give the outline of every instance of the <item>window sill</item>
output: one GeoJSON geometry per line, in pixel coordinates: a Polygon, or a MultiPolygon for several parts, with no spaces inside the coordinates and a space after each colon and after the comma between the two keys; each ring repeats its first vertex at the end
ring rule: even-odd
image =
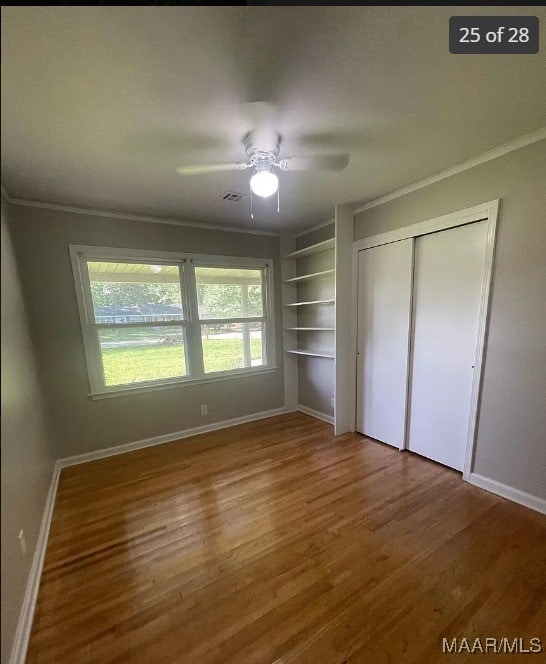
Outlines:
{"type": "Polygon", "coordinates": [[[198,378],[184,378],[167,382],[142,384],[130,387],[123,387],[89,393],[87,396],[94,400],[104,399],[113,397],[126,396],[139,393],[169,389],[181,388],[183,386],[225,381],[248,376],[252,376],[272,373],[277,371],[278,367],[264,366],[253,369],[247,369],[238,371],[222,372],[212,374],[198,378]]]}

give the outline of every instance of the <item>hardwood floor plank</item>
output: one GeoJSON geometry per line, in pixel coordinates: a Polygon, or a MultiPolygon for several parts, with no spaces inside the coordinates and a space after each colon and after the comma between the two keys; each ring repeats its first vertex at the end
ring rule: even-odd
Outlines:
{"type": "MultiPolygon", "coordinates": [[[[298,412],[63,469],[61,474],[28,655],[27,664],[274,664],[436,663],[442,659],[441,637],[541,637],[545,645],[546,517],[464,483],[458,473],[411,454],[398,451],[353,433],[334,438],[331,426],[298,412]]],[[[499,654],[483,654],[481,660],[499,661],[499,654]]]]}

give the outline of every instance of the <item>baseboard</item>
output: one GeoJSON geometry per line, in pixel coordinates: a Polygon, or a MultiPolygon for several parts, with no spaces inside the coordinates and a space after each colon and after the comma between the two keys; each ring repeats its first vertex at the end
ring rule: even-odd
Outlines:
{"type": "Polygon", "coordinates": [[[471,472],[467,480],[471,484],[519,504],[546,515],[546,500],[545,500],[483,476],[471,472]]]}
{"type": "Polygon", "coordinates": [[[312,409],[302,405],[298,405],[297,408],[298,411],[311,416],[318,419],[333,425],[334,423],[334,418],[326,414],[312,409]]]}
{"type": "Polygon", "coordinates": [[[290,409],[283,407],[281,408],[264,411],[233,419],[221,421],[158,436],[153,437],[92,452],[63,458],[57,462],[61,468],[88,462],[137,450],[162,444],[197,435],[231,427],[241,424],[275,416],[290,412],[290,409]]]}
{"type": "Polygon", "coordinates": [[[10,657],[9,664],[24,664],[26,657],[38,593],[49,533],[60,473],[60,464],[56,461],[44,508],[42,519],[23,600],[10,657]]]}

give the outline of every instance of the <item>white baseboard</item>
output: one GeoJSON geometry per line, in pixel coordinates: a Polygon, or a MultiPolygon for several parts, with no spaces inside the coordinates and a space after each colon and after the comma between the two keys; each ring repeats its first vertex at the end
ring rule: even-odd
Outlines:
{"type": "Polygon", "coordinates": [[[483,476],[471,472],[467,480],[471,484],[519,504],[546,515],[546,500],[545,500],[483,476]]]}
{"type": "Polygon", "coordinates": [[[47,544],[60,473],[60,464],[56,461],[54,468],[51,481],[46,499],[44,510],[24,596],[9,660],[9,664],[24,664],[26,657],[38,593],[47,544]]]}
{"type": "Polygon", "coordinates": [[[312,409],[302,405],[298,405],[297,408],[298,411],[311,416],[333,425],[334,424],[334,420],[333,416],[330,416],[326,414],[312,409]]]}
{"type": "Polygon", "coordinates": [[[135,450],[170,442],[196,435],[227,428],[241,424],[280,415],[292,411],[283,407],[281,408],[264,411],[233,419],[221,421],[162,435],[149,438],[96,451],[59,459],[57,463],[59,464],[61,468],[88,462],[133,451],[135,450]]]}

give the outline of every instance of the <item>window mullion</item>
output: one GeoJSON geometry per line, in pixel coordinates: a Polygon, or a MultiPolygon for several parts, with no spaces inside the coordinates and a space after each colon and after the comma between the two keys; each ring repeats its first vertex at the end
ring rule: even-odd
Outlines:
{"type": "Polygon", "coordinates": [[[274,341],[275,337],[275,328],[274,330],[275,321],[273,307],[273,290],[274,286],[271,267],[267,262],[262,271],[262,300],[263,312],[267,319],[262,324],[262,354],[266,365],[272,365],[275,355],[274,341]]]}
{"type": "Polygon", "coordinates": [[[202,377],[204,373],[203,352],[202,348],[201,329],[199,318],[198,303],[195,274],[195,267],[193,261],[189,260],[186,264],[184,270],[189,323],[187,329],[188,344],[189,372],[192,377],[202,377]]]}
{"type": "MultiPolygon", "coordinates": [[[[251,367],[251,354],[250,331],[250,324],[244,322],[242,326],[243,346],[244,367],[251,367]]],[[[242,298],[241,300],[243,317],[249,316],[249,301],[248,284],[241,285],[241,294],[242,298]]]]}

